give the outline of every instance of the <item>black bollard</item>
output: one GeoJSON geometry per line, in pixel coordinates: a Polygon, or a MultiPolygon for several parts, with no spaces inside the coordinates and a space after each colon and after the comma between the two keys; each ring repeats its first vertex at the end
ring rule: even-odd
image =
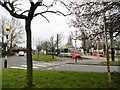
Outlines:
{"type": "Polygon", "coordinates": [[[4,63],[4,68],[7,68],[7,60],[5,60],[4,63]]]}

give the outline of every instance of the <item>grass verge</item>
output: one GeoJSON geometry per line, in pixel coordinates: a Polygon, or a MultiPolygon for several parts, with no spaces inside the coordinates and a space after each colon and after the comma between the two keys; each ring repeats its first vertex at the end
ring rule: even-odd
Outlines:
{"type": "MultiPolygon", "coordinates": [[[[120,61],[110,61],[110,65],[113,66],[120,66],[120,61]]],[[[107,65],[107,62],[101,62],[100,65],[107,65]]]]}
{"type": "Polygon", "coordinates": [[[33,56],[32,54],[32,58],[33,60],[44,61],[48,62],[50,61],[54,61],[61,60],[57,57],[55,55],[53,60],[52,55],[41,54],[37,55],[39,54],[34,54],[33,56]]]}
{"type": "MultiPolygon", "coordinates": [[[[42,71],[34,70],[33,73],[33,81],[35,84],[35,86],[31,88],[108,88],[107,75],[107,73],[84,72],[67,71],[47,71],[49,70],[42,71]]],[[[14,69],[3,69],[2,72],[2,82],[3,80],[2,84],[3,88],[23,88],[25,84],[26,78],[25,79],[26,74],[26,70],[14,69]]],[[[117,77],[120,77],[120,74],[118,73],[113,73],[112,75],[111,73],[112,81],[112,88],[120,88],[119,81],[120,83],[120,78],[117,77]]]]}

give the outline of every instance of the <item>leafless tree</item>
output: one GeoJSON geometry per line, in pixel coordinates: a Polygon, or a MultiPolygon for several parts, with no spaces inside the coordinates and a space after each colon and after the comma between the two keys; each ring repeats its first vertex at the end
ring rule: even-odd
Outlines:
{"type": "Polygon", "coordinates": [[[53,47],[56,47],[58,43],[58,45],[60,45],[64,37],[63,38],[63,34],[58,34],[58,38],[56,35],[56,37],[52,35],[49,39],[48,42],[48,47],[49,49],[53,47]]]}
{"type": "Polygon", "coordinates": [[[39,53],[42,49],[41,43],[40,39],[38,39],[35,44],[36,45],[37,53],[38,51],[38,55],[39,57],[39,53]]]}
{"type": "Polygon", "coordinates": [[[14,45],[24,42],[23,38],[24,34],[23,30],[23,26],[20,21],[15,19],[16,18],[12,18],[11,20],[5,17],[1,17],[1,25],[2,39],[2,43],[4,40],[4,35],[5,37],[7,32],[8,34],[8,43],[7,41],[9,49],[11,50],[12,49],[14,45]],[[11,27],[9,33],[5,30],[6,25],[10,25],[11,27]]]}
{"type": "MultiPolygon", "coordinates": [[[[58,50],[58,48],[61,43],[63,39],[63,34],[57,34],[57,36],[55,37],[52,35],[47,42],[48,43],[47,46],[48,44],[48,48],[52,53],[53,56],[54,54],[55,48],[57,48],[58,50]]],[[[54,56],[53,57],[54,59],[54,56]]]]}
{"type": "Polygon", "coordinates": [[[65,16],[69,14],[65,14],[59,11],[52,11],[51,9],[54,5],[55,4],[57,3],[55,2],[61,3],[64,7],[65,5],[65,8],[69,10],[69,6],[65,4],[62,0],[53,0],[53,2],[51,4],[47,5],[45,5],[43,1],[45,0],[38,0],[35,2],[32,0],[26,0],[26,4],[28,2],[30,4],[29,7],[30,5],[29,9],[24,8],[25,10],[24,10],[19,7],[23,5],[24,4],[20,2],[22,2],[25,0],[20,1],[16,0],[0,0],[0,5],[6,9],[10,14],[11,15],[16,18],[23,19],[25,20],[25,27],[27,39],[27,61],[26,59],[27,63],[27,72],[26,85],[27,87],[31,87],[33,85],[32,76],[33,76],[32,73],[33,68],[32,59],[32,54],[31,50],[32,52],[31,43],[31,22],[33,18],[39,15],[41,15],[43,17],[49,22],[49,21],[45,15],[43,14],[48,13],[53,13],[58,15],[62,15],[65,16]],[[34,12],[39,8],[37,7],[41,7],[45,8],[44,11],[34,12]]]}

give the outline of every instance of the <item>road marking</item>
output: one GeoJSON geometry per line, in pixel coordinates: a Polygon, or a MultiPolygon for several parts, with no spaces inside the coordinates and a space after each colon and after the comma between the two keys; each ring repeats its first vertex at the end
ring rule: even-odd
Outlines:
{"type": "Polygon", "coordinates": [[[47,65],[53,65],[51,66],[55,65],[59,65],[60,64],[52,63],[45,63],[47,62],[43,63],[47,65]]]}
{"type": "Polygon", "coordinates": [[[21,65],[19,66],[26,67],[27,67],[27,65],[21,65]]]}
{"type": "Polygon", "coordinates": [[[38,66],[42,67],[46,67],[48,66],[37,64],[33,64],[33,66],[38,66]]]}
{"type": "Polygon", "coordinates": [[[54,69],[52,68],[46,68],[49,70],[54,69]]]}
{"type": "Polygon", "coordinates": [[[55,68],[59,68],[57,65],[55,68]]]}
{"type": "Polygon", "coordinates": [[[21,69],[25,69],[25,70],[28,68],[23,67],[12,66],[8,68],[12,68],[21,69]]]}
{"type": "Polygon", "coordinates": [[[69,66],[69,64],[65,65],[68,66],[69,66]]]}
{"type": "MultiPolygon", "coordinates": [[[[27,68],[27,65],[19,65],[26,68],[27,68]]],[[[34,70],[35,69],[39,67],[33,66],[34,70]]]]}
{"type": "Polygon", "coordinates": [[[46,63],[46,62],[43,64],[50,65],[54,65],[51,63],[46,63]]]}

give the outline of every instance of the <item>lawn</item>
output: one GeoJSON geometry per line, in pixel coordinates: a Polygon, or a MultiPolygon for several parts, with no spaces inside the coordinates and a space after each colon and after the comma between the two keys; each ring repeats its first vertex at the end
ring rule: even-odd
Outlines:
{"type": "MultiPolygon", "coordinates": [[[[83,72],[67,71],[55,71],[49,70],[51,71],[46,70],[42,71],[34,70],[33,73],[33,81],[35,85],[35,86],[31,87],[34,88],[108,88],[107,75],[107,73],[103,73],[87,72],[83,72]]],[[[26,74],[26,70],[14,69],[3,69],[2,72],[2,82],[3,80],[2,84],[3,88],[22,88],[24,87],[26,78],[25,79],[26,74]]],[[[120,77],[120,75],[119,73],[110,74],[112,75],[112,88],[118,88],[118,87],[120,88],[119,84],[120,78],[117,77],[120,77]]]]}
{"type": "MultiPolygon", "coordinates": [[[[115,55],[114,58],[120,58],[120,55],[115,55]]],[[[109,58],[111,58],[111,54],[109,54],[109,58]]],[[[105,58],[107,57],[105,56],[104,56],[105,58]]]]}
{"type": "MultiPolygon", "coordinates": [[[[120,61],[110,61],[110,65],[113,66],[118,66],[119,65],[120,67],[120,61]]],[[[102,62],[99,64],[103,65],[107,65],[107,62],[102,62]]]]}
{"type": "Polygon", "coordinates": [[[53,60],[52,55],[41,54],[37,55],[39,54],[34,54],[33,56],[32,54],[32,59],[35,60],[44,61],[48,62],[51,61],[55,61],[59,60],[59,58],[55,56],[54,55],[54,59],[53,60]]]}

